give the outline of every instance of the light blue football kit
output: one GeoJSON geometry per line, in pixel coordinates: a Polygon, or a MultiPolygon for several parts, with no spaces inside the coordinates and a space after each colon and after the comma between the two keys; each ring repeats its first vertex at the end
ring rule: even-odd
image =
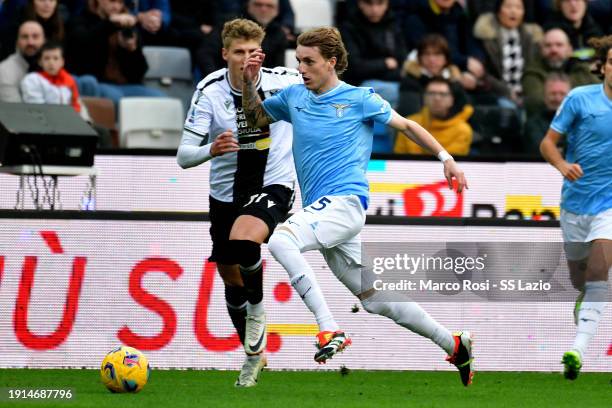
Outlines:
{"type": "Polygon", "coordinates": [[[567,141],[567,147],[566,160],[570,163],[579,163],[585,175],[573,182],[564,178],[561,203],[562,208],[573,213],[583,215],[595,215],[612,208],[612,103],[605,93],[602,83],[574,88],[563,101],[550,127],[557,132],[566,135],[567,141]]]}
{"type": "Polygon", "coordinates": [[[391,119],[391,106],[370,88],[355,87],[340,81],[338,85],[324,93],[318,95],[309,90],[302,84],[287,87],[275,95],[262,101],[265,111],[275,120],[284,120],[293,124],[294,133],[293,152],[296,169],[303,199],[303,205],[308,206],[323,196],[357,195],[366,209],[369,197],[369,190],[366,174],[367,165],[371,155],[373,135],[373,123],[376,121],[386,125],[391,119]]]}
{"type": "MultiPolygon", "coordinates": [[[[333,274],[356,296],[367,293],[360,301],[367,312],[388,317],[401,326],[430,339],[450,355],[454,355],[455,339],[451,333],[437,322],[413,301],[387,302],[380,293],[372,292],[375,276],[367,266],[361,245],[360,232],[364,226],[369,197],[369,189],[366,172],[372,148],[374,122],[388,125],[394,115],[390,105],[370,88],[359,88],[341,83],[323,94],[315,94],[303,85],[290,86],[263,102],[264,109],[274,120],[284,120],[293,124],[293,155],[303,200],[304,208],[293,215],[272,234],[267,246],[275,259],[287,270],[291,284],[315,317],[320,332],[331,336],[325,348],[318,339],[319,349],[315,355],[315,362],[324,361],[351,343],[339,328],[326,303],[314,273],[301,253],[316,249],[320,251],[333,274]]],[[[471,371],[470,340],[460,340],[465,343],[470,360],[462,371],[471,371]]]]}

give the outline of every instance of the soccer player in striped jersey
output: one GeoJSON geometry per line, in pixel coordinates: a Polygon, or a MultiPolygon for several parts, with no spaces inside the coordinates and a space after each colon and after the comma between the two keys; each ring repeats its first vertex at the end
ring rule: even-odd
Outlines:
{"type": "Polygon", "coordinates": [[[540,146],[542,156],[564,176],[561,198],[561,216],[560,221],[572,284],[580,291],[574,312],[577,331],[572,349],[563,354],[564,376],[572,381],[578,376],[587,347],[596,332],[608,298],[608,282],[609,272],[612,267],[612,36],[590,40],[597,52],[599,73],[603,78],[603,83],[577,87],[568,94],[556,114],[540,146]],[[564,135],[566,139],[566,158],[562,157],[556,146],[564,135]]]}
{"type": "MultiPolygon", "coordinates": [[[[182,168],[190,168],[211,160],[210,179],[210,232],[213,244],[210,260],[215,262],[225,285],[225,296],[229,314],[243,344],[247,356],[235,386],[248,387],[256,385],[259,374],[267,362],[264,352],[266,344],[266,320],[263,304],[261,244],[267,241],[277,224],[285,218],[293,203],[295,178],[294,165],[291,152],[292,125],[284,121],[253,127],[248,126],[241,104],[242,70],[245,60],[260,47],[265,34],[262,28],[250,20],[238,19],[225,23],[222,33],[223,46],[222,53],[228,67],[211,73],[198,84],[184,126],[184,131],[177,155],[177,161],[182,168]]],[[[298,71],[279,67],[273,69],[259,68],[253,77],[256,91],[264,100],[288,85],[301,82],[298,71]]]]}
{"type": "Polygon", "coordinates": [[[386,316],[402,326],[432,340],[448,354],[448,360],[458,367],[463,385],[470,385],[473,374],[472,367],[471,335],[467,332],[451,333],[432,318],[417,304],[407,298],[402,302],[388,302],[381,298],[384,294],[362,284],[362,257],[359,233],[364,224],[369,200],[369,190],[366,171],[372,148],[374,122],[392,126],[437,156],[443,162],[444,174],[451,188],[455,177],[460,193],[467,185],[463,172],[432,135],[416,123],[402,117],[370,88],[355,87],[340,81],[338,77],[347,67],[347,53],[338,30],[334,28],[318,28],[299,35],[296,54],[304,83],[290,86],[262,102],[256,90],[255,79],[264,57],[260,50],[248,58],[243,71],[243,106],[251,126],[264,126],[282,119],[294,125],[293,152],[304,208],[278,227],[270,239],[268,247],[275,258],[287,271],[293,286],[315,317],[320,329],[317,339],[318,350],[313,359],[322,363],[349,345],[351,341],[339,327],[330,312],[313,272],[300,252],[316,249],[320,250],[333,273],[358,298],[368,312],[386,316]]]}

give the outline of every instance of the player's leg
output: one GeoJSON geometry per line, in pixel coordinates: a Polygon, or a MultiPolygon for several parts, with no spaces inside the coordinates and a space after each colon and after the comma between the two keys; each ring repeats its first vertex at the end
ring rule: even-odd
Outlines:
{"type": "Polygon", "coordinates": [[[350,238],[357,234],[363,225],[365,218],[365,214],[357,196],[335,196],[333,197],[323,197],[311,205],[294,215],[282,225],[278,227],[270,239],[269,248],[273,256],[287,270],[292,285],[316,319],[320,332],[317,337],[317,344],[319,348],[314,358],[318,362],[323,362],[350,344],[350,339],[340,330],[331,313],[319,286],[314,273],[303,257],[302,252],[310,250],[333,246],[350,238]]]}
{"type": "Polygon", "coordinates": [[[592,242],[591,249],[587,264],[583,298],[578,310],[577,329],[576,336],[571,350],[564,354],[563,361],[565,367],[564,374],[567,379],[576,379],[582,365],[582,359],[588,346],[596,332],[606,305],[608,294],[608,283],[609,271],[612,267],[612,240],[598,239],[592,242]]]}
{"type": "Polygon", "coordinates": [[[211,197],[209,198],[210,206],[209,214],[211,223],[210,232],[212,243],[212,252],[209,260],[217,263],[217,268],[224,283],[226,304],[229,315],[242,343],[245,336],[245,324],[247,300],[246,294],[238,266],[235,263],[229,251],[229,234],[232,226],[237,216],[235,209],[232,203],[221,202],[211,197]]]}
{"type": "Polygon", "coordinates": [[[240,204],[238,209],[239,215],[232,227],[229,237],[229,249],[236,262],[239,266],[247,297],[246,335],[244,343],[246,354],[253,355],[263,352],[266,345],[266,319],[263,301],[263,264],[261,256],[261,244],[266,241],[278,223],[285,218],[292,204],[294,191],[282,185],[271,185],[265,187],[258,193],[253,195],[240,204]]]}
{"type": "Polygon", "coordinates": [[[472,363],[471,337],[469,332],[459,332],[453,334],[434,319],[419,305],[408,297],[397,292],[389,293],[378,291],[373,288],[373,283],[377,278],[370,269],[362,266],[361,240],[358,236],[335,247],[321,250],[328,265],[337,278],[354,294],[359,298],[364,309],[370,313],[387,317],[399,325],[407,329],[431,340],[448,354],[447,360],[456,365],[459,369],[462,381],[465,386],[470,384],[473,376],[472,363]]]}
{"type": "Polygon", "coordinates": [[[235,222],[230,233],[230,250],[235,261],[239,266],[239,273],[243,282],[247,300],[246,333],[243,343],[246,353],[250,355],[259,354],[266,348],[266,321],[263,300],[263,265],[261,257],[261,245],[269,234],[268,226],[260,219],[251,215],[240,215],[235,222]]]}
{"type": "MultiPolygon", "coordinates": [[[[572,349],[564,354],[562,361],[564,365],[564,374],[567,379],[576,379],[582,366],[582,358],[592,338],[595,334],[605,307],[608,294],[608,283],[609,271],[612,267],[612,209],[594,216],[578,216],[580,222],[574,222],[575,217],[571,214],[562,214],[562,226],[564,237],[566,253],[568,259],[584,258],[585,254],[589,254],[585,269],[582,300],[575,309],[577,329],[575,340],[572,349]],[[579,252],[580,245],[568,245],[568,241],[580,241],[581,237],[587,244],[581,248],[588,248],[588,251],[579,252]]],[[[572,283],[576,286],[573,278],[572,283]]]]}
{"type": "Polygon", "coordinates": [[[574,321],[577,326],[578,323],[578,312],[584,296],[584,286],[586,274],[586,269],[590,248],[590,243],[585,242],[588,234],[588,220],[586,216],[582,216],[562,210],[561,214],[560,221],[564,242],[564,250],[566,254],[571,283],[575,289],[580,292],[575,302],[574,313],[574,321]]]}
{"type": "Polygon", "coordinates": [[[282,265],[289,275],[290,282],[308,308],[312,312],[321,331],[338,331],[338,326],[329,310],[314,273],[302,254],[303,252],[316,249],[320,246],[302,211],[295,214],[284,223],[276,228],[269,241],[268,248],[275,259],[282,265]]]}

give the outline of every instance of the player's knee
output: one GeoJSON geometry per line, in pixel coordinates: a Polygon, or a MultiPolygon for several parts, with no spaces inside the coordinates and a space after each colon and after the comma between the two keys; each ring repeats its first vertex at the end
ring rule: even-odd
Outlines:
{"type": "Polygon", "coordinates": [[[277,260],[282,254],[292,250],[299,249],[297,245],[285,231],[278,231],[273,233],[268,242],[268,249],[277,260]]]}
{"type": "Polygon", "coordinates": [[[230,252],[234,258],[237,264],[241,265],[243,267],[249,267],[258,263],[261,258],[261,247],[259,243],[253,241],[247,240],[229,240],[230,252]]]}
{"type": "Polygon", "coordinates": [[[379,294],[375,293],[368,296],[360,296],[362,306],[368,313],[385,316],[389,316],[391,312],[391,309],[388,302],[381,300],[379,294]]]}

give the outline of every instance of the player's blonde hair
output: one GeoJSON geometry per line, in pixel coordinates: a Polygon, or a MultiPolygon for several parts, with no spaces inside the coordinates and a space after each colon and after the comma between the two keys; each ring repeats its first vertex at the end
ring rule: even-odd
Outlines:
{"type": "Polygon", "coordinates": [[[587,42],[591,47],[595,48],[597,61],[594,68],[592,72],[599,76],[602,80],[604,77],[603,73],[601,72],[601,68],[606,64],[608,57],[609,50],[612,49],[612,35],[596,38],[592,38],[587,42]]]}
{"type": "Polygon", "coordinates": [[[226,49],[230,48],[232,41],[237,39],[249,41],[253,40],[261,44],[265,36],[265,32],[261,26],[251,20],[243,19],[234,19],[225,23],[221,34],[223,45],[226,49]]]}
{"type": "Polygon", "coordinates": [[[297,44],[306,47],[318,47],[319,51],[324,58],[328,60],[335,56],[336,59],[335,70],[338,75],[340,75],[348,68],[348,54],[339,31],[333,27],[322,27],[306,31],[299,35],[297,39],[297,44]]]}

